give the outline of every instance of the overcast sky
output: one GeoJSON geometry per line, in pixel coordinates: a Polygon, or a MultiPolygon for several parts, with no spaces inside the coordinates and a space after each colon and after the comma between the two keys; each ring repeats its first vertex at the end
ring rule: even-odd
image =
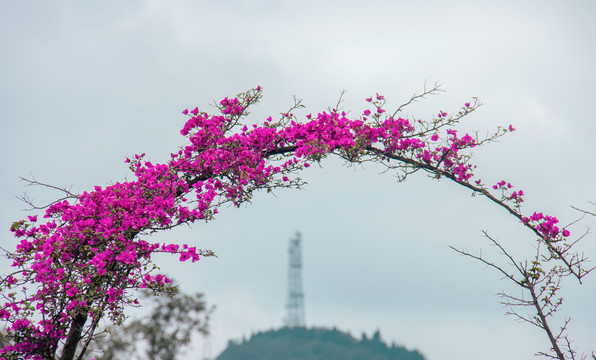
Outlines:
{"type": "MultiPolygon", "coordinates": [[[[123,179],[129,174],[123,160],[132,154],[145,152],[152,161],[162,162],[185,141],[178,133],[185,119],[180,110],[194,105],[207,110],[212,102],[261,84],[265,97],[252,114],[251,121],[259,121],[288,109],[294,94],[303,99],[309,113],[317,113],[336,103],[341,90],[347,90],[344,106],[358,114],[365,106],[364,98],[379,92],[395,107],[437,80],[448,91],[405,110],[407,115],[427,119],[440,110],[453,111],[476,95],[486,104],[462,126],[485,133],[500,125],[512,124],[519,130],[476,152],[477,175],[489,184],[505,178],[526,193],[526,212],[545,211],[567,223],[580,217],[569,205],[588,207],[586,201],[596,199],[595,133],[596,75],[596,3],[592,1],[310,1],[3,1],[0,6],[0,158],[1,170],[0,246],[14,250],[15,244],[8,230],[11,223],[28,215],[16,196],[26,190],[40,202],[58,196],[39,189],[26,189],[18,177],[34,175],[38,180],[80,191],[123,179]]],[[[335,158],[304,171],[305,189],[256,195],[252,204],[239,209],[225,208],[214,222],[160,234],[156,240],[188,242],[215,251],[219,258],[181,264],[168,257],[158,259],[162,269],[180,281],[184,292],[204,292],[208,301],[218,307],[211,321],[210,354],[215,357],[230,340],[282,325],[286,300],[288,241],[297,230],[302,231],[306,317],[308,326],[335,326],[356,336],[379,329],[383,339],[420,350],[429,360],[526,359],[549,347],[544,334],[505,315],[496,293],[510,287],[498,274],[449,250],[449,244],[499,258],[481,234],[485,229],[519,254],[531,252],[534,239],[510,215],[452,183],[435,181],[420,173],[403,183],[373,164],[351,169],[335,158]]],[[[596,343],[595,276],[580,287],[568,280],[563,313],[574,318],[570,330],[577,346],[586,351],[596,343]]],[[[587,256],[596,258],[596,235],[589,235],[581,245],[587,256]]],[[[577,235],[596,223],[592,217],[572,229],[577,235]]],[[[197,343],[195,355],[203,353],[203,343],[197,343]]]]}

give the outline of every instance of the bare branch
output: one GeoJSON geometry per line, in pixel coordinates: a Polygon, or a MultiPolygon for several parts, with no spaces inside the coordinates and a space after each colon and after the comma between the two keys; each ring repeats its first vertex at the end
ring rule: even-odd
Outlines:
{"type": "Polygon", "coordinates": [[[521,282],[515,279],[514,275],[508,273],[501,267],[493,263],[486,260],[481,255],[474,255],[469,252],[464,250],[460,250],[454,247],[448,246],[453,250],[461,255],[470,257],[479,261],[503,274],[504,277],[509,279],[518,285],[523,286],[521,282]]]}
{"type": "Polygon", "coordinates": [[[21,196],[16,197],[22,201],[29,205],[32,208],[26,209],[26,211],[39,210],[45,209],[57,203],[70,199],[78,199],[79,196],[71,192],[72,184],[70,188],[60,187],[44,183],[37,181],[32,175],[32,179],[28,179],[23,177],[19,178],[23,181],[27,182],[26,186],[39,186],[48,188],[60,191],[66,195],[62,197],[45,205],[40,206],[34,204],[32,199],[25,193],[21,196]]]}
{"type": "MultiPolygon", "coordinates": [[[[582,212],[582,213],[594,216],[596,216],[596,213],[581,209],[577,207],[573,206],[570,207],[573,208],[575,210],[582,212]]],[[[590,203],[592,203],[591,201],[590,203]]]]}
{"type": "Polygon", "coordinates": [[[394,117],[406,107],[412,103],[424,98],[429,95],[434,95],[439,92],[443,92],[444,91],[441,86],[437,81],[432,88],[427,90],[426,86],[426,82],[424,85],[424,88],[422,93],[418,94],[414,94],[408,101],[400,105],[392,115],[392,117],[394,117]]]}

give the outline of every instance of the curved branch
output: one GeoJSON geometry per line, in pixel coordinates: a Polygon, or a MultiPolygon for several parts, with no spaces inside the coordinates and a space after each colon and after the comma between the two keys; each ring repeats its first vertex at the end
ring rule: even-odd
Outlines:
{"type": "MultiPolygon", "coordinates": [[[[451,173],[426,163],[414,160],[410,158],[385,151],[368,145],[365,149],[377,155],[390,158],[434,174],[439,177],[445,177],[455,182],[459,185],[468,188],[474,192],[484,196],[494,203],[503,208],[517,219],[522,221],[522,215],[514,209],[494,196],[483,187],[460,181],[451,173]]],[[[582,283],[582,279],[588,272],[580,270],[582,269],[575,270],[574,267],[579,264],[571,262],[566,258],[565,253],[556,247],[547,239],[534,227],[524,224],[525,227],[529,229],[542,240],[548,247],[550,251],[557,255],[559,260],[563,262],[568,270],[573,274],[580,283],[582,283]]]]}

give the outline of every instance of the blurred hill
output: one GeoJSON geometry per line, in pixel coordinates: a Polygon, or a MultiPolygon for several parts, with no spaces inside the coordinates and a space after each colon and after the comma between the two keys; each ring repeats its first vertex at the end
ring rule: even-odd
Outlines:
{"type": "Polygon", "coordinates": [[[227,348],[218,356],[216,360],[424,360],[423,356],[417,351],[410,351],[402,346],[393,345],[389,346],[382,341],[378,330],[369,340],[363,333],[362,340],[357,340],[349,334],[333,329],[294,327],[290,328],[286,327],[276,330],[255,333],[250,339],[237,342],[230,341],[227,348]]]}

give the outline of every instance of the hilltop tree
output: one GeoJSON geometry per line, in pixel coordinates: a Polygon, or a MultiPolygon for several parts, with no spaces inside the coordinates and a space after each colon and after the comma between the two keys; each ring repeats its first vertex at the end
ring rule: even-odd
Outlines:
{"type": "MultiPolygon", "coordinates": [[[[299,121],[293,112],[303,106],[298,101],[277,120],[269,118],[261,124],[248,125],[244,122],[249,110],[262,96],[262,88],[258,87],[231,99],[225,98],[217,104],[218,114],[201,113],[198,108],[182,111],[188,118],[180,132],[189,141],[164,164],[153,164],[142,154],[126,160],[135,179],[77,194],[61,188],[63,197],[45,206],[35,207],[44,211],[42,221],[35,214],[12,224],[11,229],[18,241],[15,251],[6,253],[15,270],[0,281],[5,302],[0,309],[0,319],[6,322],[12,343],[0,351],[6,359],[81,359],[103,318],[120,325],[126,307],[137,306],[136,290],[149,289],[157,293],[164,291],[170,282],[167,277],[157,273],[151,256],[159,251],[175,254],[183,261],[197,261],[202,256],[213,256],[212,252],[191,246],[151,242],[150,234],[184,224],[215,219],[219,207],[227,203],[237,206],[250,200],[255,191],[282,188],[299,188],[303,183],[297,175],[302,169],[333,154],[352,164],[375,162],[396,173],[401,181],[414,172],[423,171],[434,177],[450,180],[489,200],[509,213],[532,233],[541,245],[535,261],[522,263],[518,267],[521,278],[510,276],[523,289],[531,292],[563,276],[574,276],[579,282],[591,269],[584,269],[585,259],[574,250],[569,229],[557,227],[558,218],[537,212],[527,215],[522,211],[523,191],[502,180],[491,186],[474,177],[475,166],[469,163],[473,150],[515,129],[511,126],[497,128],[492,135],[480,137],[476,134],[459,134],[457,128],[460,121],[481,106],[475,98],[452,113],[441,111],[431,119],[414,121],[399,116],[407,104],[439,91],[438,87],[427,90],[388,113],[383,95],[366,98],[367,107],[353,118],[337,107],[299,121]],[[550,272],[543,269],[551,265],[557,270],[550,272]]],[[[548,325],[545,310],[538,297],[531,297],[540,318],[534,323],[547,332],[555,358],[565,359],[565,351],[560,347],[564,337],[553,335],[548,325]]],[[[557,291],[546,293],[550,302],[557,291]]],[[[30,184],[45,185],[30,178],[30,184]]]]}

